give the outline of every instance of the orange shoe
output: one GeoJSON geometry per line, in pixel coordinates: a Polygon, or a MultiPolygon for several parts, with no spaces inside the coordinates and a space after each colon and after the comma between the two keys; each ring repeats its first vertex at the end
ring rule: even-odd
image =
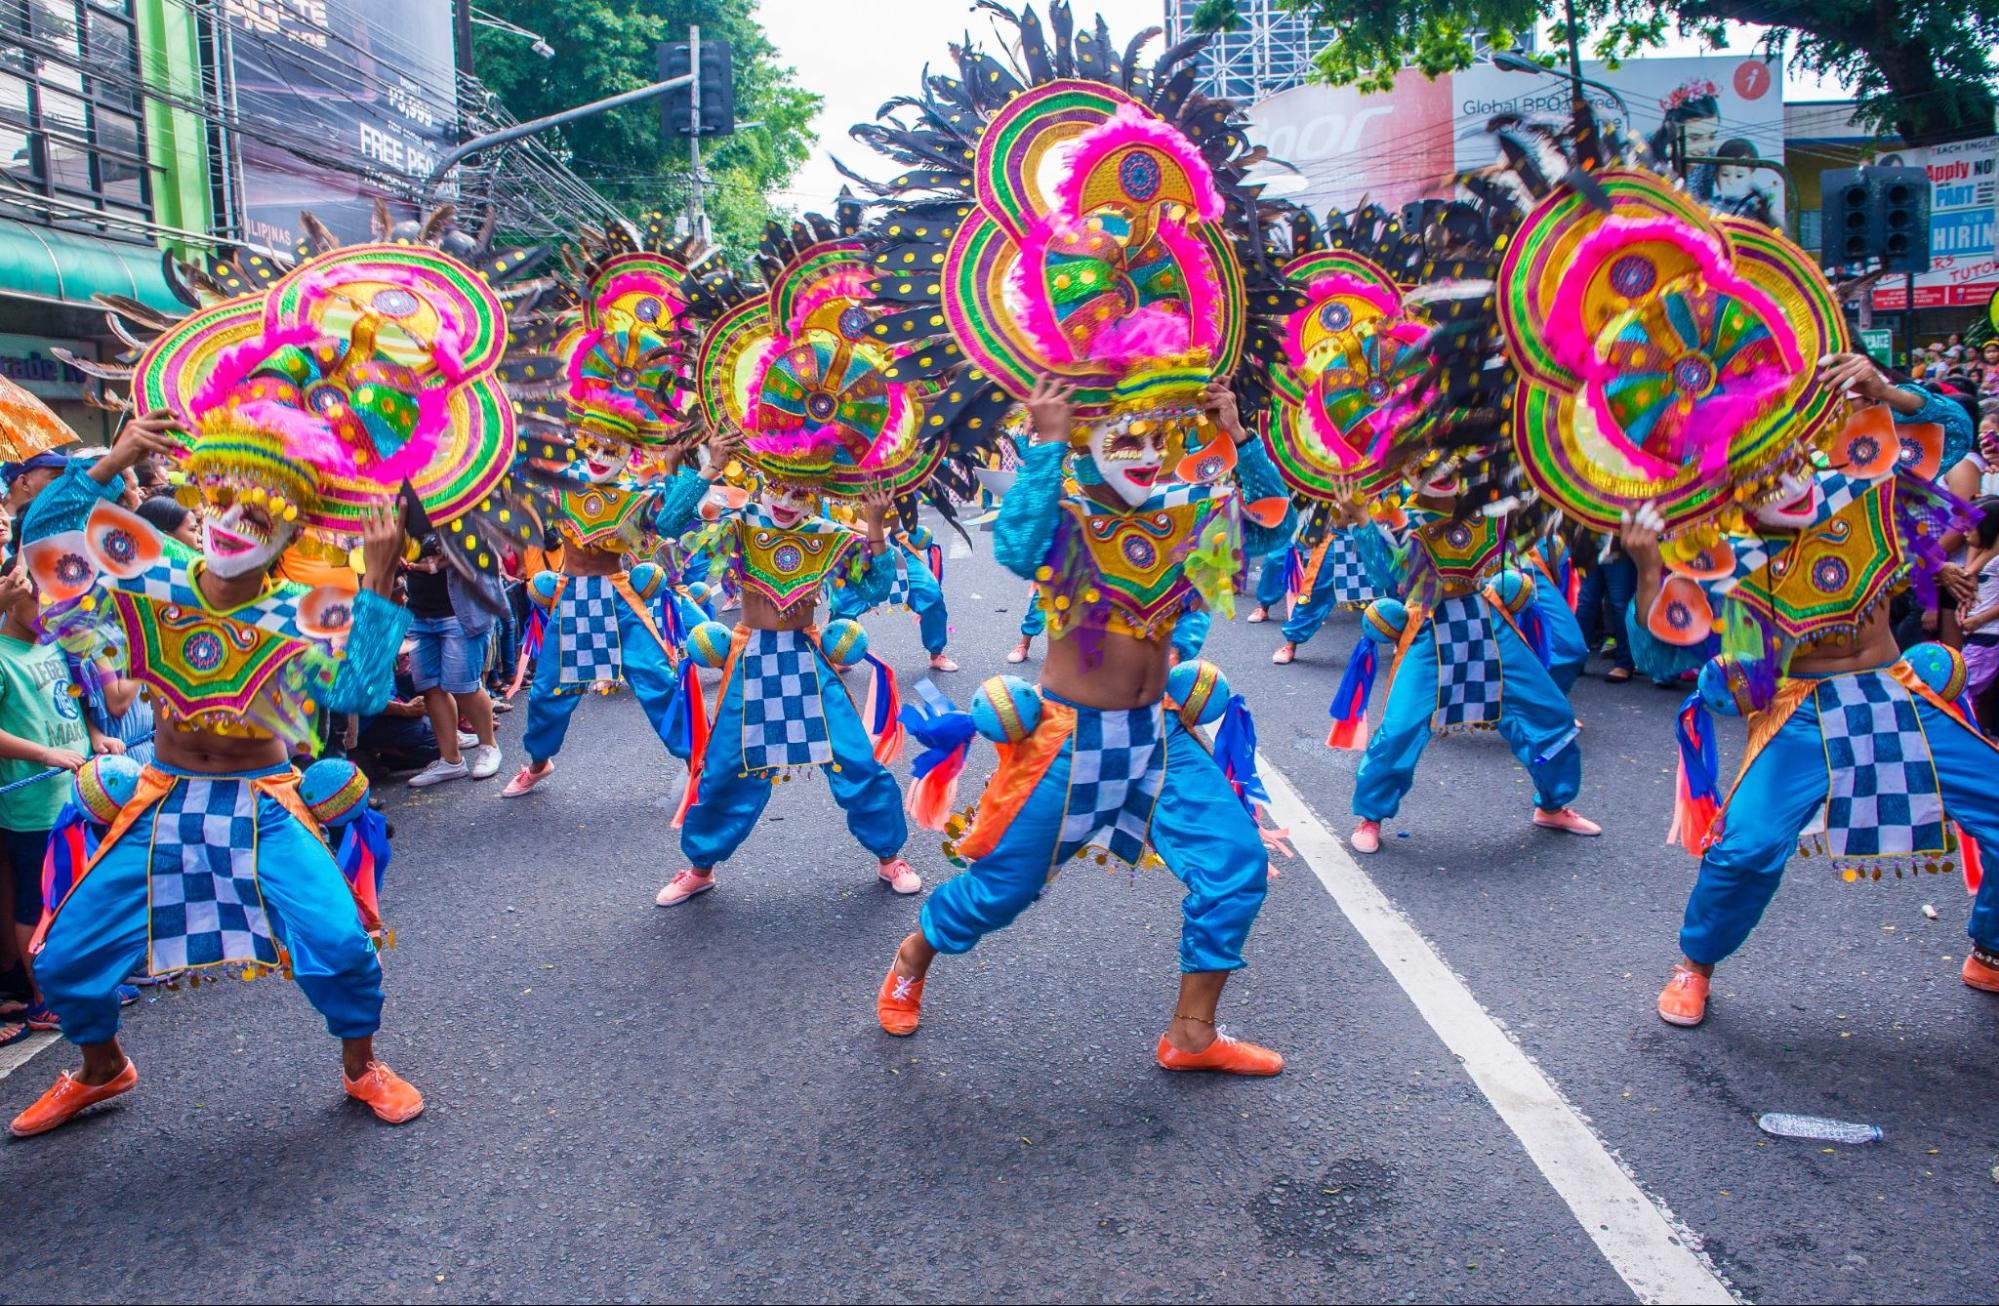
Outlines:
{"type": "Polygon", "coordinates": [[[1966,985],[1981,991],[1999,993],[1999,956],[1975,947],[1967,957],[1961,971],[1961,978],[1966,985]]]}
{"type": "Polygon", "coordinates": [[[893,962],[877,997],[877,1016],[881,1027],[890,1035],[905,1036],[913,1034],[919,1028],[921,1004],[925,980],[897,974],[893,962]]]}
{"type": "Polygon", "coordinates": [[[85,1085],[66,1071],[60,1072],[56,1083],[33,1104],[14,1118],[9,1131],[16,1137],[31,1137],[49,1132],[59,1127],[87,1108],[130,1091],[138,1082],[135,1065],[128,1058],[120,1073],[105,1085],[85,1085]]]}
{"type": "Polygon", "coordinates": [[[421,1093],[384,1063],[378,1060],[369,1062],[367,1070],[360,1079],[344,1079],[345,1089],[349,1096],[366,1104],[379,1119],[390,1124],[404,1124],[422,1113],[426,1106],[421,1093]]]}
{"type": "Polygon", "coordinates": [[[1160,1068],[1172,1071],[1208,1071],[1247,1076],[1274,1076],[1282,1071],[1284,1064],[1281,1054],[1258,1045],[1219,1034],[1207,1048],[1197,1053],[1189,1053],[1175,1048],[1162,1033],[1155,1055],[1160,1068]]]}
{"type": "Polygon", "coordinates": [[[1695,1027],[1704,1021],[1710,989],[1710,977],[1700,973],[1684,963],[1680,963],[1658,999],[1658,1013],[1665,1022],[1682,1027],[1695,1027]]]}

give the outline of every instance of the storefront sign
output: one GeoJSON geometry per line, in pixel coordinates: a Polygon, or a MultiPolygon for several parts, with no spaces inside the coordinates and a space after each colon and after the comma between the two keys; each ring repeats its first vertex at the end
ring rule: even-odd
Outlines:
{"type": "Polygon", "coordinates": [[[79,357],[94,360],[98,357],[97,345],[92,341],[0,334],[0,375],[45,400],[76,402],[83,398],[88,377],[56,356],[52,349],[59,347],[79,357]]]}

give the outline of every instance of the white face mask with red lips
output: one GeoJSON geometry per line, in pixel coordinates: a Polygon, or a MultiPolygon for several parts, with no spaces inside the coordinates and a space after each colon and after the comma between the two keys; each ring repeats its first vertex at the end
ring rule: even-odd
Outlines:
{"type": "Polygon", "coordinates": [[[294,524],[268,524],[268,518],[261,515],[252,516],[242,504],[232,504],[221,512],[208,515],[202,526],[202,547],[206,569],[218,577],[231,579],[265,570],[279,557],[298,532],[294,524]]]}
{"type": "Polygon", "coordinates": [[[633,451],[630,446],[593,435],[578,441],[579,462],[583,477],[590,484],[606,484],[617,480],[630,464],[633,451]]]}
{"type": "Polygon", "coordinates": [[[1088,452],[1097,475],[1128,507],[1136,508],[1152,497],[1164,467],[1166,436],[1163,423],[1154,423],[1153,429],[1141,435],[1107,422],[1093,424],[1089,432],[1088,452]]]}
{"type": "Polygon", "coordinates": [[[766,486],[757,496],[757,504],[779,529],[789,529],[813,514],[814,496],[808,492],[785,486],[766,486]]]}

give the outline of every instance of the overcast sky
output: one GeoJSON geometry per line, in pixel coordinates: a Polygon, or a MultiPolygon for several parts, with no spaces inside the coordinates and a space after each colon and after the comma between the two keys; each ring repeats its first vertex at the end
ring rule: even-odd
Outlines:
{"type": "MultiPolygon", "coordinates": [[[[872,119],[881,102],[894,95],[915,93],[926,61],[941,72],[951,68],[948,44],[970,30],[977,41],[993,45],[992,15],[973,9],[968,0],[760,0],[761,19],[785,62],[798,70],[800,83],[825,97],[813,157],[774,202],[796,208],[826,208],[843,183],[830,161],[832,151],[862,175],[881,177],[893,170],[888,161],[846,135],[851,124],[872,119]]],[[[1164,24],[1164,0],[1074,0],[1079,29],[1097,12],[1103,15],[1115,42],[1121,45],[1144,27],[1164,24]]],[[[1787,98],[1836,98],[1842,91],[1786,76],[1787,98]]],[[[1675,40],[1659,52],[1664,56],[1702,53],[1694,42],[1675,40]]],[[[1754,41],[1749,29],[1738,27],[1730,51],[1747,53],[1754,41]]],[[[1154,58],[1164,46],[1157,40],[1146,52],[1154,58]]]]}
{"type": "MultiPolygon", "coordinates": [[[[805,208],[827,206],[843,182],[829,161],[829,150],[863,175],[886,177],[895,165],[846,135],[851,124],[872,120],[876,109],[890,96],[916,93],[925,62],[940,72],[952,69],[948,45],[970,30],[978,43],[994,45],[992,16],[962,0],[759,0],[761,18],[783,61],[798,69],[800,83],[825,97],[814,155],[791,184],[790,191],[772,201],[805,208]]],[[[1163,25],[1164,0],[1083,0],[1074,4],[1080,27],[1086,14],[1102,13],[1115,41],[1122,44],[1146,26],[1163,25]]],[[[1155,41],[1151,54],[1164,47],[1155,41]]]]}

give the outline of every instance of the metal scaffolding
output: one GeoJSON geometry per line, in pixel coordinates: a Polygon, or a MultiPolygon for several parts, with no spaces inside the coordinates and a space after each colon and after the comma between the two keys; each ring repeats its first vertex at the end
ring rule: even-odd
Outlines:
{"type": "MultiPolygon", "coordinates": [[[[1209,96],[1249,104],[1307,81],[1313,69],[1312,57],[1324,44],[1307,17],[1281,9],[1279,0],[1237,0],[1241,21],[1235,29],[1219,35],[1196,59],[1200,74],[1196,89],[1209,96]]],[[[1169,45],[1193,34],[1192,20],[1201,0],[1165,0],[1169,45]]]]}

